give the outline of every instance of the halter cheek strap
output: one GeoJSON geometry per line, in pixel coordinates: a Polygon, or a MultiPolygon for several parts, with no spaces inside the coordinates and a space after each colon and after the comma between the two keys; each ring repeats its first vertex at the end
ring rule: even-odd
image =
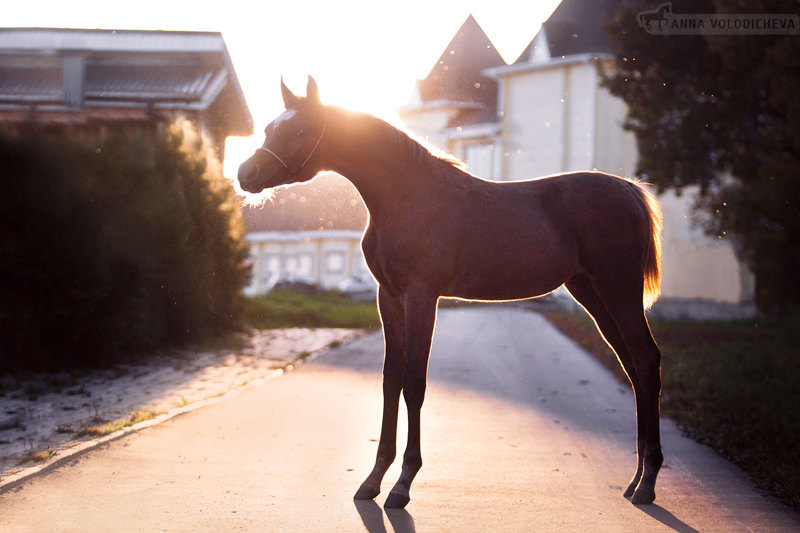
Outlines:
{"type": "Polygon", "coordinates": [[[257,149],[257,151],[263,151],[273,156],[277,161],[281,163],[282,166],[288,170],[288,166],[287,165],[276,153],[271,150],[267,148],[262,146],[257,149]]]}
{"type": "Polygon", "coordinates": [[[264,151],[272,156],[289,172],[290,176],[296,175],[309,161],[316,151],[321,142],[326,130],[327,124],[327,120],[323,126],[322,130],[314,146],[307,156],[300,165],[291,171],[288,165],[280,156],[270,149],[263,146],[258,148],[257,151],[264,151]]]}

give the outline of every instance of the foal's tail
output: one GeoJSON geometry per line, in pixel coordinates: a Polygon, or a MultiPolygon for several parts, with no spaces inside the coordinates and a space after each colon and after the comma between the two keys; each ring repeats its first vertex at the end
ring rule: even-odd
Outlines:
{"type": "Polygon", "coordinates": [[[653,305],[660,295],[661,273],[661,255],[662,251],[661,236],[663,225],[663,217],[661,207],[655,195],[641,182],[633,180],[634,189],[647,211],[649,220],[649,232],[648,247],[644,267],[644,283],[643,300],[644,308],[648,309],[653,305]]]}

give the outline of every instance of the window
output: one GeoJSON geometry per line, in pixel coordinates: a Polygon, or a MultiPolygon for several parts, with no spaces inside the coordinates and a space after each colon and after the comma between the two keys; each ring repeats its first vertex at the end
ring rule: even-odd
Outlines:
{"type": "Polygon", "coordinates": [[[313,276],[313,259],[311,253],[292,253],[285,256],[285,266],[286,272],[290,277],[301,276],[313,276]]]}
{"type": "Polygon", "coordinates": [[[490,144],[470,144],[465,147],[464,152],[464,159],[468,166],[468,170],[475,175],[487,179],[494,179],[493,165],[494,153],[494,145],[490,144]]]}
{"type": "Polygon", "coordinates": [[[345,274],[347,258],[345,253],[341,251],[330,251],[325,253],[325,265],[326,273],[331,274],[345,274]]]}
{"type": "Polygon", "coordinates": [[[265,252],[262,256],[261,275],[261,279],[263,283],[266,283],[280,275],[280,258],[276,253],[265,252]]]}

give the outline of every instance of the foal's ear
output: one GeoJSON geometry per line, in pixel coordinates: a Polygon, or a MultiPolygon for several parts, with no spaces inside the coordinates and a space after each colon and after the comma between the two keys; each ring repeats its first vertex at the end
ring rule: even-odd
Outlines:
{"type": "Polygon", "coordinates": [[[314,79],[309,74],[308,78],[306,99],[310,102],[314,104],[321,104],[318,87],[314,79]]]}
{"type": "Polygon", "coordinates": [[[289,109],[295,108],[298,101],[298,99],[285,84],[281,76],[281,90],[284,102],[286,108],[289,109]]]}

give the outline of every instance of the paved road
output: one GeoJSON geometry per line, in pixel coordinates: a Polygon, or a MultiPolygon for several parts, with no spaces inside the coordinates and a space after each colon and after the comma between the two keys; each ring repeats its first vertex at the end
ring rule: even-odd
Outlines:
{"type": "MultiPolygon", "coordinates": [[[[314,531],[357,532],[677,531],[681,532],[800,531],[799,515],[753,489],[748,477],[706,448],[683,438],[672,423],[664,419],[665,460],[654,505],[635,507],[620,495],[634,468],[633,397],[609,373],[535,314],[515,307],[449,309],[440,313],[430,367],[431,382],[423,413],[423,467],[412,490],[412,500],[406,510],[384,512],[380,506],[386,493],[373,502],[355,504],[351,497],[373,464],[380,417],[381,337],[373,334],[328,353],[275,381],[89,451],[0,495],[0,531],[314,531]]],[[[399,471],[394,465],[387,476],[386,492],[399,471]]]]}

